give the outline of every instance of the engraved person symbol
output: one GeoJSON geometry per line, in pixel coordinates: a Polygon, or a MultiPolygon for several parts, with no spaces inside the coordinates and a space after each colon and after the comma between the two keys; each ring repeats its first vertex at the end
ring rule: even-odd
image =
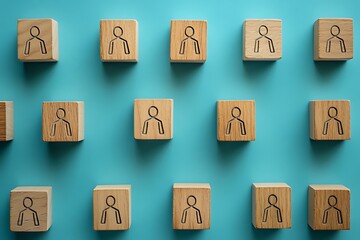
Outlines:
{"type": "Polygon", "coordinates": [[[109,44],[109,48],[108,52],[111,56],[114,52],[114,48],[116,43],[122,43],[124,52],[126,54],[130,54],[130,49],[128,43],[128,41],[122,37],[123,33],[124,33],[123,29],[119,26],[115,26],[113,30],[113,34],[115,37],[115,38],[111,40],[109,44]]]}
{"type": "Polygon", "coordinates": [[[323,218],[322,222],[323,224],[327,224],[328,223],[328,219],[330,214],[334,214],[336,215],[337,223],[339,224],[343,224],[343,222],[342,213],[340,209],[336,207],[338,200],[336,196],[332,195],[328,197],[328,205],[331,206],[326,209],[325,210],[323,214],[323,218]]]}
{"type": "Polygon", "coordinates": [[[26,208],[22,210],[19,213],[17,224],[18,226],[22,226],[24,221],[24,218],[31,216],[34,226],[39,226],[40,224],[37,212],[31,208],[33,206],[33,202],[32,198],[28,197],[25,197],[23,200],[23,206],[26,208]]]}
{"type": "Polygon", "coordinates": [[[282,217],[281,209],[277,206],[276,206],[278,199],[276,195],[275,194],[271,194],[270,196],[269,194],[268,200],[269,206],[264,209],[263,215],[262,222],[267,222],[269,214],[269,212],[274,211],[276,212],[276,218],[278,223],[282,223],[283,222],[282,217]]]}
{"type": "Polygon", "coordinates": [[[339,44],[340,50],[342,53],[346,53],[346,49],[345,42],[343,38],[339,37],[340,31],[340,27],[336,25],[334,25],[330,28],[330,32],[332,36],[332,37],[329,38],[326,43],[326,52],[329,53],[330,53],[332,49],[332,45],[337,44],[339,44]]]}
{"type": "Polygon", "coordinates": [[[329,119],[324,122],[323,131],[323,135],[327,135],[328,133],[329,126],[331,123],[335,123],[337,128],[337,131],[339,135],[343,135],[344,134],[343,129],[342,122],[338,119],[337,118],[338,112],[337,108],[332,106],[328,109],[328,113],[329,119]]]}
{"type": "Polygon", "coordinates": [[[232,119],[230,119],[227,123],[225,135],[229,135],[231,134],[232,126],[238,123],[240,128],[240,135],[246,135],[246,130],[245,123],[244,121],[240,119],[241,111],[242,110],[238,107],[234,107],[231,111],[232,119]]]}
{"type": "Polygon", "coordinates": [[[32,26],[30,29],[30,32],[31,38],[27,40],[25,44],[24,55],[29,55],[31,52],[31,46],[33,46],[39,43],[41,54],[47,54],[47,51],[45,41],[39,37],[40,33],[40,28],[36,26],[32,26]]]}
{"type": "Polygon", "coordinates": [[[195,206],[197,202],[197,200],[195,196],[191,195],[187,197],[187,203],[188,207],[184,209],[182,214],[181,223],[184,224],[187,222],[188,216],[190,214],[190,210],[191,211],[195,212],[196,219],[196,223],[198,224],[202,224],[202,219],[200,210],[197,208],[195,206]]]}
{"type": "Polygon", "coordinates": [[[54,137],[55,136],[57,131],[61,131],[58,129],[61,127],[65,128],[67,137],[68,136],[72,136],[71,126],[69,122],[66,119],[65,121],[66,113],[65,109],[61,108],[58,108],[56,112],[56,114],[57,120],[52,123],[51,129],[50,136],[54,137]]]}
{"type": "Polygon", "coordinates": [[[114,214],[115,216],[115,220],[117,224],[121,224],[122,222],[120,212],[120,210],[114,207],[114,206],[116,202],[115,197],[111,195],[108,195],[106,199],[106,203],[107,207],[102,211],[101,222],[101,224],[106,224],[107,220],[107,216],[110,214],[114,214]]]}
{"type": "Polygon", "coordinates": [[[183,55],[184,54],[185,54],[186,47],[191,47],[193,46],[195,54],[200,54],[200,49],[198,40],[193,37],[195,33],[195,31],[193,27],[191,26],[187,26],[184,33],[186,37],[186,38],[181,41],[180,49],[179,54],[183,55]]]}
{"type": "Polygon", "coordinates": [[[142,130],[142,134],[146,135],[147,133],[148,135],[149,123],[149,122],[153,122],[157,123],[157,126],[159,134],[164,134],[164,129],[163,122],[158,118],[157,118],[159,111],[157,107],[155,106],[150,106],[148,110],[148,115],[151,117],[144,121],[142,130]]]}
{"type": "Polygon", "coordinates": [[[259,53],[260,51],[260,45],[263,44],[267,44],[269,49],[270,53],[275,53],[275,49],[273,41],[270,37],[267,36],[269,31],[267,26],[263,25],[262,24],[259,28],[259,33],[260,37],[259,37],[255,40],[254,51],[255,53],[259,53]]]}

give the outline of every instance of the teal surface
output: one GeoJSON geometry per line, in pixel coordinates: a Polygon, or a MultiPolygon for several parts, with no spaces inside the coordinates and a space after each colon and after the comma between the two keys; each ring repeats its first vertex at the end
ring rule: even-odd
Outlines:
{"type": "Polygon", "coordinates": [[[294,1],[272,0],[242,1],[186,0],[80,1],[1,0],[0,19],[0,99],[13,100],[15,105],[15,139],[11,143],[0,143],[0,239],[75,240],[110,239],[145,240],[156,239],[248,239],[287,240],[291,239],[342,240],[360,239],[360,191],[359,187],[360,103],[359,84],[360,67],[359,45],[360,2],[355,0],[310,0],[294,1]],[[351,188],[351,231],[314,232],[307,225],[307,186],[312,183],[339,183],[351,188]],[[9,191],[23,185],[53,185],[53,224],[48,233],[17,234],[9,232],[9,191]],[[251,186],[252,182],[287,182],[293,189],[293,229],[272,231],[256,230],[251,225],[251,186]],[[212,188],[211,231],[172,231],[172,184],[176,182],[209,182],[212,188]],[[17,60],[17,18],[50,18],[59,21],[60,59],[59,63],[22,63],[17,60]],[[99,184],[132,184],[132,229],[122,232],[96,232],[92,230],[92,189],[99,184]],[[44,143],[41,137],[41,101],[63,101],[67,100],[85,100],[85,142],[72,144],[44,143]],[[355,29],[355,59],[345,62],[313,63],[313,22],[320,17],[354,17],[355,29]],[[352,140],[343,142],[314,142],[309,140],[308,101],[314,99],[351,99],[352,140]],[[242,62],[242,24],[246,18],[278,18],[283,20],[283,59],[276,62],[242,62]],[[154,142],[134,141],[133,136],[133,102],[134,98],[174,98],[174,140],[154,142]],[[101,63],[99,55],[99,19],[137,19],[139,24],[139,60],[138,64],[101,63]],[[248,143],[219,143],[216,139],[216,102],[220,99],[256,99],[257,127],[256,141],[248,143]],[[169,64],[170,19],[203,19],[208,20],[208,57],[205,64],[169,64]]]}

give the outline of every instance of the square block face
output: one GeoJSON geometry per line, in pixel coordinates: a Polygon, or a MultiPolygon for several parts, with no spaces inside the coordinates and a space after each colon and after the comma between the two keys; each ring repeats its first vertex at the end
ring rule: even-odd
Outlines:
{"type": "Polygon", "coordinates": [[[314,27],[314,60],[320,61],[324,61],[345,60],[353,58],[353,19],[320,19],[315,22],[314,27]]]}
{"type": "Polygon", "coordinates": [[[134,138],[141,140],[159,140],[172,139],[173,135],[173,99],[136,99],[134,102],[134,138]]]}
{"type": "Polygon", "coordinates": [[[207,21],[201,20],[198,21],[194,20],[171,20],[170,58],[171,62],[202,63],[206,61],[207,51],[207,21]]]}
{"type": "Polygon", "coordinates": [[[210,229],[210,197],[211,189],[209,184],[174,184],[173,189],[173,229],[184,230],[191,230],[210,229]]]}
{"type": "Polygon", "coordinates": [[[350,100],[327,100],[325,101],[310,101],[309,110],[310,108],[310,138],[314,140],[349,140],[351,136],[350,119],[350,100]]]}
{"type": "Polygon", "coordinates": [[[267,229],[274,229],[291,228],[292,224],[291,203],[291,188],[287,184],[283,183],[257,183],[252,185],[252,220],[254,228],[267,229]]]}
{"type": "Polygon", "coordinates": [[[262,20],[247,20],[244,22],[243,35],[243,61],[253,60],[264,61],[269,60],[269,61],[281,59],[282,55],[282,21],[274,19],[272,20],[262,20]]]}
{"type": "Polygon", "coordinates": [[[104,185],[102,186],[98,186],[94,189],[93,194],[93,218],[94,230],[126,230],[130,228],[131,224],[131,185],[104,185]]]}
{"type": "Polygon", "coordinates": [[[251,141],[255,140],[256,134],[255,123],[256,125],[255,114],[255,101],[251,100],[247,100],[243,101],[239,100],[231,101],[224,101],[222,100],[217,102],[217,137],[218,141],[251,141]]]}
{"type": "Polygon", "coordinates": [[[47,231],[51,227],[52,221],[52,187],[17,187],[11,191],[10,196],[10,230],[14,232],[42,232],[47,231]]]}
{"type": "Polygon", "coordinates": [[[309,185],[308,208],[308,223],[310,227],[314,230],[350,230],[350,190],[344,186],[340,185],[309,185]]]}
{"type": "Polygon", "coordinates": [[[107,61],[120,62],[137,62],[138,58],[138,24],[136,20],[100,20],[100,52],[101,60],[105,62],[107,61]]]}
{"type": "Polygon", "coordinates": [[[48,61],[57,61],[59,57],[58,52],[58,24],[55,20],[51,19],[31,19],[27,20],[18,20],[18,59],[22,61],[34,62],[39,61],[47,62],[48,61]]]}
{"type": "Polygon", "coordinates": [[[42,128],[43,132],[43,141],[48,142],[73,142],[82,141],[84,138],[84,102],[43,102],[43,113],[42,118],[43,124],[42,128]]]}
{"type": "Polygon", "coordinates": [[[7,101],[3,101],[1,102],[0,103],[0,141],[9,141],[13,139],[14,135],[14,106],[13,102],[7,101]]]}

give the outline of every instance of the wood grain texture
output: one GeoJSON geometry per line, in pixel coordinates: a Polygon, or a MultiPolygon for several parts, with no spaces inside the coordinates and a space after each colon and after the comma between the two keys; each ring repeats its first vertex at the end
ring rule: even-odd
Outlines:
{"type": "Polygon", "coordinates": [[[329,18],[325,19],[318,19],[314,24],[314,61],[326,61],[347,60],[353,58],[353,19],[347,18],[329,18]]]}
{"type": "Polygon", "coordinates": [[[12,101],[1,101],[0,104],[0,141],[8,141],[13,140],[14,136],[14,105],[12,101]]]}
{"type": "Polygon", "coordinates": [[[18,59],[25,62],[49,62],[58,61],[59,57],[58,40],[58,24],[55,20],[51,19],[24,19],[22,20],[18,20],[18,59]]]}
{"type": "Polygon", "coordinates": [[[28,187],[18,187],[12,190],[10,194],[10,230],[14,232],[41,232],[48,231],[52,224],[52,187],[44,186],[38,187],[34,187],[30,186],[28,187]]]}
{"type": "Polygon", "coordinates": [[[250,19],[245,21],[243,27],[243,61],[272,61],[277,60],[282,58],[282,20],[274,19],[250,19]]]}
{"type": "Polygon", "coordinates": [[[292,209],[291,190],[290,186],[285,183],[254,183],[252,186],[252,223],[255,228],[264,229],[273,229],[292,228],[292,209]]]}
{"type": "Polygon", "coordinates": [[[170,50],[170,61],[173,62],[196,63],[202,63],[206,61],[207,53],[207,21],[203,20],[172,20],[171,23],[170,50]]]}
{"type": "Polygon", "coordinates": [[[165,140],[173,138],[173,99],[135,99],[134,102],[134,138],[141,140],[165,140]]]}
{"type": "Polygon", "coordinates": [[[100,20],[100,54],[102,62],[138,62],[138,24],[136,20],[100,20]]]}
{"type": "Polygon", "coordinates": [[[76,142],[84,140],[84,102],[78,101],[80,102],[43,102],[42,126],[43,141],[48,142],[76,142]]]}
{"type": "Polygon", "coordinates": [[[310,138],[313,140],[350,140],[351,136],[350,106],[350,100],[315,100],[309,102],[310,128],[310,138]]]}
{"type": "Polygon", "coordinates": [[[350,230],[350,190],[346,187],[342,185],[309,185],[308,192],[308,223],[310,227],[314,230],[350,230]]]}
{"type": "Polygon", "coordinates": [[[98,185],[93,191],[93,222],[94,230],[126,230],[130,229],[131,223],[131,185],[98,185]]]}
{"type": "Polygon", "coordinates": [[[211,192],[210,184],[190,183],[175,183],[173,186],[173,229],[182,230],[193,230],[210,229],[210,224],[211,192]]]}
{"type": "Polygon", "coordinates": [[[217,137],[218,141],[254,141],[256,137],[256,127],[255,100],[218,100],[217,103],[217,137]]]}

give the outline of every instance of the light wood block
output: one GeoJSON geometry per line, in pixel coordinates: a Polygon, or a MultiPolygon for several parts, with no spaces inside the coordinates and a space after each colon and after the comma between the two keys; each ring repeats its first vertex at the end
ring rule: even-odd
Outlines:
{"type": "Polygon", "coordinates": [[[347,18],[329,18],[327,19],[319,19],[315,22],[314,27],[314,61],[326,61],[347,60],[353,58],[353,19],[347,18]]]}
{"type": "Polygon", "coordinates": [[[76,142],[84,140],[84,102],[79,101],[77,102],[43,102],[42,129],[43,141],[48,142],[76,142]]]}
{"type": "Polygon", "coordinates": [[[292,224],[291,196],[291,190],[290,186],[285,183],[254,183],[252,187],[252,223],[255,228],[264,229],[276,229],[291,228],[292,224]]]}
{"type": "Polygon", "coordinates": [[[322,101],[318,100],[316,101],[310,101],[309,105],[310,117],[310,138],[313,140],[348,140],[351,138],[350,117],[350,100],[324,100],[322,101]]]}
{"type": "Polygon", "coordinates": [[[126,230],[130,229],[131,223],[131,185],[98,185],[93,191],[93,222],[94,230],[126,230]]]}
{"type": "Polygon", "coordinates": [[[217,137],[218,141],[254,141],[256,137],[256,131],[255,108],[255,100],[218,100],[217,103],[217,137]]]}
{"type": "Polygon", "coordinates": [[[138,62],[138,24],[136,20],[100,20],[100,52],[101,60],[105,62],[138,62]]]}
{"type": "Polygon", "coordinates": [[[25,62],[49,62],[58,61],[59,57],[58,42],[58,24],[55,20],[51,19],[25,19],[23,20],[18,20],[18,59],[25,62]]]}
{"type": "Polygon", "coordinates": [[[171,22],[170,57],[170,61],[173,62],[198,63],[202,63],[206,61],[207,51],[207,21],[203,20],[172,20],[171,22]]]}
{"type": "Polygon", "coordinates": [[[14,136],[14,105],[12,101],[0,101],[0,141],[8,141],[13,140],[14,136]]]}
{"type": "Polygon", "coordinates": [[[175,183],[173,186],[173,229],[184,230],[193,230],[210,229],[210,225],[211,191],[210,184],[190,183],[175,183]]]}
{"type": "Polygon", "coordinates": [[[48,231],[52,224],[52,187],[45,186],[33,187],[18,187],[12,190],[10,194],[10,230],[14,232],[41,232],[48,231]]]}
{"type": "Polygon", "coordinates": [[[173,99],[136,99],[134,102],[134,138],[141,140],[164,140],[173,138],[173,99]]]}
{"type": "Polygon", "coordinates": [[[308,223],[310,227],[314,230],[350,230],[350,190],[342,185],[309,185],[308,192],[308,223]]]}
{"type": "Polygon", "coordinates": [[[245,21],[243,27],[243,61],[274,61],[282,58],[282,20],[274,19],[250,19],[245,21]]]}

